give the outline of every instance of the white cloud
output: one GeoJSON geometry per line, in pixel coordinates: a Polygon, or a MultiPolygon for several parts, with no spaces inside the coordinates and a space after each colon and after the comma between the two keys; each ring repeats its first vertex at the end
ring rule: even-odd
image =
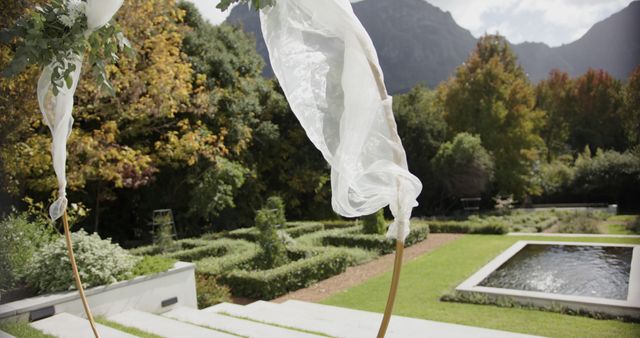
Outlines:
{"type": "Polygon", "coordinates": [[[480,1],[462,0],[426,0],[430,3],[442,9],[450,12],[458,24],[471,31],[474,36],[479,36],[485,33],[493,33],[497,31],[506,36],[510,41],[517,43],[526,41],[543,42],[553,46],[569,43],[581,37],[593,25],[627,6],[633,0],[484,0],[480,1]]]}

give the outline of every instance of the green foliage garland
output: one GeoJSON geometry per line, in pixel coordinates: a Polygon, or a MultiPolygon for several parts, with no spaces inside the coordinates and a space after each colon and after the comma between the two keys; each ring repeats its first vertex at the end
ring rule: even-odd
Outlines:
{"type": "Polygon", "coordinates": [[[0,32],[0,42],[7,44],[15,42],[15,54],[11,62],[2,72],[1,76],[14,76],[24,71],[27,66],[34,65],[44,67],[52,63],[54,64],[51,82],[54,95],[64,86],[71,89],[72,83],[71,74],[77,69],[70,61],[79,56],[86,55],[90,64],[98,86],[113,94],[115,92],[108,79],[105,68],[106,64],[118,61],[117,51],[132,52],[131,46],[122,33],[119,27],[112,22],[89,34],[86,33],[88,29],[85,8],[86,2],[79,0],[53,0],[51,3],[39,6],[18,20],[15,26],[0,32]]]}

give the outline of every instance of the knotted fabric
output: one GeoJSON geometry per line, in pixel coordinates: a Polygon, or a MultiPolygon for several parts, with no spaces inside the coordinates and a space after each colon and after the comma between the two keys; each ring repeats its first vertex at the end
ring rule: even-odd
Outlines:
{"type": "MultiPolygon", "coordinates": [[[[63,62],[75,65],[75,70],[70,74],[72,82],[70,88],[62,82],[57,96],[53,94],[51,80],[53,71],[57,64],[53,62],[44,68],[38,82],[37,95],[44,121],[50,129],[52,136],[51,152],[54,170],[58,180],[58,198],[50,207],[49,212],[50,216],[54,221],[62,216],[67,207],[66,188],[66,144],[72,128],[73,122],[72,112],[74,103],[73,97],[80,77],[83,56],[73,54],[72,58],[63,62]]],[[[86,36],[108,23],[122,5],[123,0],[88,0],[86,4],[87,29],[86,36]]]]}
{"type": "Polygon", "coordinates": [[[331,166],[332,208],[339,214],[346,217],[356,217],[371,214],[389,205],[395,221],[389,226],[388,236],[403,241],[409,233],[409,220],[422,186],[420,181],[408,171],[406,155],[397,131],[392,109],[392,98],[387,94],[375,49],[366,31],[355,15],[348,0],[277,0],[274,6],[261,10],[262,31],[269,51],[272,67],[292,109],[311,140],[331,166]]]}

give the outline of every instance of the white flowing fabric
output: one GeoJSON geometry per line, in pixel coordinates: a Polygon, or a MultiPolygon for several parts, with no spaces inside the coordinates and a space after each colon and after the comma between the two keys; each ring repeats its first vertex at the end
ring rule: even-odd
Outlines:
{"type": "Polygon", "coordinates": [[[277,0],[275,5],[261,10],[262,31],[269,51],[272,67],[294,112],[311,140],[331,166],[332,206],[336,212],[346,217],[356,217],[373,213],[389,204],[395,219],[386,236],[404,241],[409,232],[409,221],[413,207],[417,206],[416,199],[422,188],[421,182],[408,171],[406,155],[398,135],[392,109],[392,99],[387,94],[375,49],[367,33],[355,15],[348,0],[277,0]]]}
{"type": "MultiPolygon", "coordinates": [[[[80,77],[83,55],[76,55],[73,59],[65,61],[75,65],[75,71],[71,73],[72,83],[71,88],[67,88],[63,83],[57,96],[53,94],[51,82],[52,73],[56,64],[53,62],[44,68],[38,82],[37,95],[43,117],[52,134],[51,150],[54,170],[58,181],[58,198],[50,207],[49,212],[50,216],[54,221],[62,216],[67,207],[66,190],[66,159],[67,155],[66,148],[67,140],[70,134],[73,123],[72,111],[74,102],[73,97],[80,77]]],[[[88,0],[86,4],[86,11],[88,31],[84,34],[88,35],[108,23],[122,5],[123,0],[88,0]]]]}

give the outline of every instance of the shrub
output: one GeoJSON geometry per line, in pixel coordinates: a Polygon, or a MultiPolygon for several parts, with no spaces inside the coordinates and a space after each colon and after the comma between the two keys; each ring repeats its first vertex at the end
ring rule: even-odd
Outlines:
{"type": "Polygon", "coordinates": [[[598,226],[599,222],[595,219],[583,215],[581,216],[575,217],[570,220],[565,222],[561,222],[558,228],[558,233],[575,233],[596,234],[600,233],[598,226]]]}
{"type": "Polygon", "coordinates": [[[509,231],[509,227],[503,221],[497,220],[492,221],[486,221],[478,223],[467,221],[430,221],[429,224],[430,231],[433,233],[458,233],[481,234],[504,234],[509,231]]]}
{"type": "Polygon", "coordinates": [[[330,230],[325,230],[312,233],[304,235],[296,239],[297,244],[301,245],[314,246],[323,246],[323,238],[330,235],[343,234],[354,234],[361,233],[362,229],[361,226],[351,224],[353,225],[349,227],[334,228],[330,230]]]}
{"type": "MultiPolygon", "coordinates": [[[[323,245],[328,245],[346,247],[353,247],[376,251],[382,254],[393,252],[395,249],[395,242],[382,235],[360,234],[336,234],[323,237],[323,245]]],[[[409,235],[405,241],[405,246],[410,246],[427,238],[429,231],[429,226],[425,224],[419,224],[413,226],[409,235]]]]}
{"type": "Polygon", "coordinates": [[[158,256],[143,256],[135,265],[132,270],[132,277],[150,275],[166,271],[172,268],[176,261],[172,259],[166,257],[158,256]]]}
{"type": "Polygon", "coordinates": [[[325,230],[339,229],[344,228],[348,228],[352,227],[357,224],[352,220],[330,220],[328,221],[322,221],[325,230]]]}
{"type": "Polygon", "coordinates": [[[174,232],[172,215],[169,213],[165,213],[155,214],[154,212],[153,223],[157,225],[155,231],[153,240],[154,244],[158,249],[160,253],[166,253],[174,247],[174,232]]]}
{"type": "Polygon", "coordinates": [[[31,259],[34,253],[53,239],[54,231],[45,221],[39,220],[30,220],[27,214],[24,213],[18,214],[13,213],[0,221],[0,292],[13,287],[17,281],[24,273],[27,262],[31,259]]]}
{"type": "Polygon", "coordinates": [[[196,274],[196,287],[198,308],[201,309],[220,303],[230,301],[230,289],[226,286],[218,284],[216,278],[206,274],[196,274]]]}
{"type": "Polygon", "coordinates": [[[241,251],[230,253],[221,257],[210,257],[202,259],[196,262],[196,265],[198,273],[206,274],[212,276],[218,276],[230,270],[244,268],[242,267],[252,268],[252,263],[258,259],[260,253],[258,249],[254,244],[241,251]]]}
{"type": "Polygon", "coordinates": [[[260,262],[263,268],[273,268],[281,265],[287,263],[286,249],[284,243],[280,238],[276,230],[277,227],[284,227],[286,220],[284,214],[284,204],[281,198],[273,196],[268,199],[264,207],[256,213],[255,222],[256,226],[259,231],[259,236],[257,241],[261,249],[261,257],[260,262]]]}
{"type": "MultiPolygon", "coordinates": [[[[88,287],[111,283],[128,278],[132,275],[131,271],[140,258],[133,256],[116,244],[112,244],[110,239],[103,240],[96,234],[89,235],[83,230],[71,234],[74,252],[84,287],[88,287]]],[[[46,245],[39,250],[26,265],[25,275],[26,281],[41,292],[51,292],[75,289],[75,285],[67,252],[65,238],[61,238],[46,245]]]]}
{"type": "Polygon", "coordinates": [[[627,224],[627,229],[632,232],[638,234],[640,234],[640,216],[636,216],[634,221],[627,224]]]}
{"type": "Polygon", "coordinates": [[[436,155],[431,161],[437,177],[441,179],[448,193],[452,196],[458,197],[471,196],[479,196],[487,187],[489,182],[492,181],[494,173],[494,164],[491,156],[481,144],[480,137],[465,133],[458,133],[451,142],[442,143],[436,155]]]}
{"type": "MultiPolygon", "coordinates": [[[[164,253],[172,253],[177,251],[184,250],[192,249],[197,247],[204,246],[210,243],[210,241],[201,239],[199,238],[195,239],[191,238],[192,239],[185,239],[174,241],[172,246],[165,249],[164,253]]],[[[128,250],[131,254],[143,256],[146,255],[158,255],[162,253],[162,249],[156,245],[149,245],[135,248],[128,250]]]]}
{"type": "Polygon", "coordinates": [[[392,252],[395,248],[395,243],[383,235],[361,234],[346,234],[342,235],[330,235],[323,238],[323,245],[339,246],[346,247],[356,247],[365,249],[378,251],[379,253],[384,254],[392,252]]]}
{"type": "Polygon", "coordinates": [[[348,258],[346,254],[342,252],[327,252],[313,257],[296,261],[273,269],[248,271],[249,270],[234,270],[224,275],[220,278],[220,282],[230,286],[234,295],[258,299],[272,299],[279,296],[308,286],[317,281],[336,275],[345,271],[348,264],[348,258]]]}
{"type": "Polygon", "coordinates": [[[211,241],[205,242],[204,245],[185,250],[176,251],[166,255],[167,257],[183,261],[193,262],[207,257],[223,256],[224,255],[238,246],[243,247],[249,245],[246,241],[239,240],[220,239],[222,240],[211,241]]]}
{"type": "Polygon", "coordinates": [[[386,229],[386,223],[384,217],[384,210],[380,208],[376,213],[362,217],[363,229],[364,234],[379,234],[381,235],[385,233],[386,229]]]}
{"type": "Polygon", "coordinates": [[[324,226],[322,223],[314,222],[301,222],[297,223],[288,223],[288,227],[283,230],[292,237],[296,238],[306,234],[312,233],[324,230],[324,226]]]}
{"type": "Polygon", "coordinates": [[[246,240],[252,242],[257,242],[260,234],[259,230],[255,227],[250,227],[246,228],[242,228],[236,229],[231,231],[226,234],[226,237],[236,239],[241,239],[246,240]]]}

